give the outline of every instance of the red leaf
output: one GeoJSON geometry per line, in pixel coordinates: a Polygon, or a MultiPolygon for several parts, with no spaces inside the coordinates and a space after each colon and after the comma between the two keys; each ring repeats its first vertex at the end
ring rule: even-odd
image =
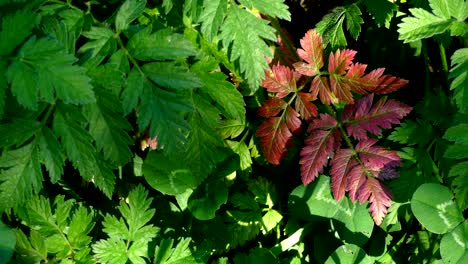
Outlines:
{"type": "Polygon", "coordinates": [[[258,110],[257,113],[262,116],[267,118],[270,117],[276,116],[278,114],[287,107],[287,103],[281,99],[277,97],[272,97],[265,101],[262,105],[258,110]]]}
{"type": "Polygon", "coordinates": [[[286,146],[288,142],[292,139],[292,135],[283,117],[270,117],[262,123],[259,127],[257,131],[257,136],[261,138],[262,149],[266,159],[273,164],[278,165],[281,159],[284,155],[286,151],[286,146]]]}
{"type": "Polygon", "coordinates": [[[338,50],[334,53],[336,54],[330,53],[329,57],[328,68],[329,73],[333,73],[339,75],[344,75],[351,65],[355,55],[357,52],[353,50],[346,49],[342,51],[338,50]]]}
{"type": "Polygon", "coordinates": [[[299,118],[299,114],[292,108],[288,106],[285,114],[286,123],[289,129],[293,132],[295,132],[299,130],[301,125],[301,122],[299,118]]]}
{"type": "MultiPolygon", "coordinates": [[[[379,94],[386,94],[397,90],[408,83],[408,81],[403,79],[398,78],[393,76],[387,75],[382,76],[383,72],[384,72],[384,68],[379,68],[372,71],[365,76],[361,78],[356,78],[359,85],[368,92],[379,94]]],[[[363,94],[359,89],[355,89],[356,92],[363,94]]]]}
{"type": "Polygon", "coordinates": [[[347,131],[350,135],[359,140],[368,138],[366,131],[377,135],[381,133],[381,128],[391,128],[392,124],[399,124],[401,119],[409,113],[412,108],[404,104],[394,100],[387,101],[385,97],[379,100],[376,104],[372,106],[373,98],[373,94],[363,97],[354,104],[350,104],[346,106],[342,114],[342,119],[346,126],[347,131]]]}
{"type": "Polygon", "coordinates": [[[338,100],[331,91],[330,86],[326,77],[316,76],[313,80],[310,89],[311,94],[315,97],[318,95],[322,103],[327,104],[339,103],[338,102],[338,100]]]}
{"type": "Polygon", "coordinates": [[[358,164],[352,168],[347,176],[347,186],[346,190],[349,192],[349,196],[352,201],[355,202],[358,198],[360,187],[365,183],[367,179],[367,174],[366,176],[367,171],[365,167],[360,164],[358,164]]]}
{"type": "Polygon", "coordinates": [[[338,148],[341,142],[341,136],[339,131],[336,127],[337,123],[335,119],[329,115],[325,114],[321,114],[319,119],[314,120],[309,129],[311,134],[305,141],[305,146],[300,153],[301,157],[301,173],[303,184],[306,185],[310,183],[317,175],[323,171],[323,167],[327,165],[328,158],[333,156],[334,149],[338,148]]]}
{"type": "Polygon", "coordinates": [[[354,102],[352,93],[351,92],[351,86],[347,80],[342,78],[344,77],[340,75],[331,74],[333,75],[330,75],[330,85],[332,93],[339,99],[344,101],[348,103],[352,103],[354,102]]]}
{"type": "Polygon", "coordinates": [[[300,62],[294,64],[296,71],[304,75],[311,76],[316,75],[323,66],[323,44],[321,36],[314,30],[309,30],[305,35],[300,41],[302,49],[297,50],[299,56],[308,63],[300,62]]]}
{"type": "Polygon", "coordinates": [[[350,171],[358,164],[355,158],[353,158],[353,151],[350,149],[339,149],[336,153],[335,157],[331,160],[331,168],[330,172],[332,177],[332,189],[335,199],[339,201],[344,195],[346,190],[347,182],[347,176],[350,171]]]}
{"type": "Polygon", "coordinates": [[[266,72],[266,75],[262,82],[262,86],[266,88],[270,92],[277,93],[276,97],[282,98],[292,92],[296,90],[296,81],[300,78],[300,74],[283,65],[277,64],[270,70],[266,72]]]}
{"type": "Polygon", "coordinates": [[[401,165],[400,158],[395,151],[385,149],[379,146],[373,146],[378,141],[375,139],[367,139],[359,142],[356,146],[356,150],[358,154],[360,159],[364,165],[375,177],[383,180],[398,177],[398,173],[394,170],[401,165]]]}
{"type": "Polygon", "coordinates": [[[297,97],[295,101],[295,108],[299,113],[305,120],[309,120],[313,117],[317,116],[317,107],[313,104],[310,102],[315,100],[317,98],[312,95],[313,94],[299,92],[297,97]]]}
{"type": "Polygon", "coordinates": [[[387,212],[387,208],[392,204],[390,203],[392,196],[389,189],[385,186],[378,180],[374,178],[368,178],[364,184],[361,187],[359,191],[359,199],[361,203],[365,201],[369,200],[370,204],[370,208],[369,209],[372,214],[374,221],[377,225],[381,224],[387,212]]]}

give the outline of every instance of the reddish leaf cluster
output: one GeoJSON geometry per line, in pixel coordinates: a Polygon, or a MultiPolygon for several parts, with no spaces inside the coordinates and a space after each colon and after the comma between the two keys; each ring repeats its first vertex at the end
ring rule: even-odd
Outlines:
{"type": "Polygon", "coordinates": [[[325,68],[324,49],[321,36],[312,29],[300,40],[301,48],[296,51],[303,61],[294,63],[294,70],[280,64],[274,65],[267,73],[261,85],[275,95],[264,102],[257,112],[266,119],[260,126],[256,135],[261,138],[262,149],[266,159],[273,164],[279,164],[292,141],[293,133],[298,133],[302,124],[301,119],[309,123],[308,135],[300,155],[302,181],[306,185],[315,179],[327,166],[330,159],[333,194],[338,201],[347,191],[352,201],[370,201],[370,210],[376,223],[381,223],[390,205],[391,193],[380,181],[398,177],[396,169],[401,163],[395,151],[388,150],[375,145],[377,140],[369,138],[368,133],[376,135],[396,124],[411,111],[411,107],[397,101],[383,97],[374,104],[374,94],[386,94],[400,88],[408,82],[393,76],[383,75],[384,69],[380,68],[365,74],[366,65],[353,62],[356,51],[347,49],[330,53],[325,68]],[[334,104],[341,101],[347,103],[342,113],[341,118],[337,120],[334,113],[318,115],[317,108],[312,102],[318,98],[325,105],[334,104]],[[355,147],[341,148],[342,137],[348,135],[358,141],[355,147]],[[363,95],[362,99],[354,100],[354,94],[363,95]]]}

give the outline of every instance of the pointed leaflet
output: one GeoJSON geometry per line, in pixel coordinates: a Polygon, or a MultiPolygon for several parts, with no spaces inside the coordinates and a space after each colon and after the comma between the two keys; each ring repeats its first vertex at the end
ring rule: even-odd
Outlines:
{"type": "Polygon", "coordinates": [[[403,79],[388,75],[382,75],[385,69],[381,68],[376,69],[370,72],[366,75],[364,75],[367,65],[358,63],[351,65],[346,74],[341,80],[344,84],[349,86],[349,89],[361,94],[365,94],[369,92],[377,94],[386,94],[397,90],[408,83],[408,81],[403,79]]]}
{"type": "Polygon", "coordinates": [[[336,153],[335,157],[331,161],[331,168],[330,172],[332,177],[332,189],[335,199],[339,201],[344,195],[347,188],[348,180],[347,176],[351,170],[358,164],[351,149],[339,149],[336,153]]]}
{"type": "Polygon", "coordinates": [[[398,24],[399,39],[404,41],[406,43],[430,37],[436,34],[444,33],[450,27],[452,23],[452,19],[446,19],[433,14],[421,8],[414,8],[409,10],[413,16],[409,16],[402,19],[402,23],[398,24]]]}
{"type": "Polygon", "coordinates": [[[77,104],[87,104],[95,101],[94,94],[88,78],[85,73],[86,69],[80,66],[72,65],[78,60],[71,55],[66,53],[57,43],[49,39],[45,38],[37,40],[33,36],[24,44],[18,54],[18,60],[13,63],[6,73],[8,81],[12,84],[12,89],[13,93],[23,105],[31,109],[36,110],[38,99],[51,103],[55,100],[55,95],[66,103],[77,104]],[[23,97],[28,98],[28,101],[21,101],[23,97]]]}
{"type": "Polygon", "coordinates": [[[142,70],[148,77],[150,79],[158,85],[162,86],[167,88],[180,90],[185,89],[192,89],[197,88],[202,86],[202,84],[195,74],[190,71],[187,66],[170,61],[168,62],[154,62],[143,65],[142,70]]]}
{"type": "Polygon", "coordinates": [[[395,169],[401,165],[400,158],[395,151],[391,150],[387,150],[383,148],[378,146],[373,145],[378,141],[375,139],[366,139],[361,141],[357,144],[356,149],[360,159],[367,170],[372,173],[374,177],[384,180],[398,177],[398,174],[395,169]]]}
{"type": "Polygon", "coordinates": [[[311,76],[317,75],[324,64],[323,59],[323,44],[321,36],[314,30],[309,30],[305,35],[300,41],[302,49],[298,49],[297,52],[301,59],[302,59],[308,63],[298,62],[294,64],[294,66],[297,72],[304,75],[311,76]]]}
{"type": "Polygon", "coordinates": [[[278,64],[273,66],[271,70],[266,72],[265,77],[262,82],[262,86],[268,90],[266,91],[277,93],[276,96],[282,98],[288,95],[288,94],[297,90],[296,85],[296,81],[300,78],[300,74],[283,65],[278,64]]]}
{"type": "Polygon", "coordinates": [[[377,225],[381,224],[387,212],[388,207],[392,204],[390,203],[392,196],[389,189],[385,186],[378,180],[374,178],[367,178],[366,182],[362,185],[359,191],[359,199],[361,203],[367,200],[370,202],[370,207],[369,209],[372,214],[374,220],[377,225]]]}
{"type": "Polygon", "coordinates": [[[121,96],[122,98],[123,111],[125,115],[129,114],[137,105],[139,100],[142,95],[143,88],[144,86],[145,78],[144,74],[139,71],[135,66],[128,75],[126,84],[123,91],[121,96]]]}
{"type": "Polygon", "coordinates": [[[394,3],[387,0],[365,0],[361,2],[366,6],[367,11],[374,17],[376,23],[379,27],[383,25],[385,25],[388,29],[390,26],[390,21],[392,18],[396,10],[397,11],[398,10],[398,6],[394,3]]]}
{"type": "Polygon", "coordinates": [[[291,17],[291,15],[288,10],[288,6],[284,3],[284,0],[240,0],[240,3],[244,5],[248,8],[250,9],[255,8],[261,13],[272,17],[278,17],[278,18],[290,21],[291,17]]]}
{"type": "Polygon", "coordinates": [[[301,161],[300,159],[302,181],[304,185],[308,184],[321,172],[326,165],[329,157],[332,157],[334,150],[340,146],[341,141],[341,137],[340,133],[336,127],[338,122],[331,116],[327,114],[321,114],[319,119],[315,119],[309,127],[309,131],[311,134],[305,141],[305,146],[301,151],[301,161]]]}
{"type": "Polygon", "coordinates": [[[42,184],[43,178],[40,166],[38,149],[34,142],[19,149],[7,151],[4,152],[0,159],[0,212],[4,212],[5,210],[19,206],[31,198],[33,194],[39,192],[42,188],[42,184]]]}
{"type": "Polygon", "coordinates": [[[336,96],[332,93],[328,79],[328,78],[320,76],[315,76],[311,84],[310,91],[313,97],[315,97],[319,96],[320,99],[322,103],[327,104],[338,103],[336,96]]]}
{"type": "Polygon", "coordinates": [[[404,104],[394,100],[389,100],[387,101],[385,97],[381,98],[376,104],[372,105],[373,98],[373,94],[370,94],[360,99],[354,104],[347,105],[342,114],[342,119],[346,126],[347,131],[350,135],[359,140],[368,138],[366,131],[378,135],[381,133],[381,128],[391,128],[391,124],[399,124],[401,119],[409,113],[412,108],[404,104]]]}
{"type": "Polygon", "coordinates": [[[50,179],[52,183],[56,183],[60,179],[63,172],[63,168],[65,157],[63,150],[54,133],[45,125],[42,130],[38,139],[39,143],[39,152],[41,157],[41,161],[45,166],[49,174],[50,179]]]}
{"type": "Polygon", "coordinates": [[[231,47],[231,54],[230,58],[233,62],[239,59],[240,69],[245,76],[248,83],[252,91],[256,90],[264,76],[264,70],[269,67],[264,57],[272,57],[272,54],[264,39],[275,41],[276,39],[273,28],[268,26],[268,22],[255,16],[251,13],[245,10],[240,8],[236,5],[231,5],[222,27],[221,38],[225,48],[231,47]]]}
{"type": "Polygon", "coordinates": [[[204,8],[201,13],[199,19],[200,24],[201,22],[201,31],[207,40],[210,41],[216,36],[221,25],[223,23],[224,17],[227,11],[227,0],[204,0],[203,3],[204,8]]]}
{"type": "Polygon", "coordinates": [[[105,158],[113,161],[118,166],[124,165],[130,159],[132,155],[128,145],[132,144],[132,140],[126,131],[131,130],[132,128],[125,118],[122,117],[122,110],[120,106],[120,103],[116,97],[112,92],[99,88],[96,91],[97,103],[85,105],[83,110],[89,122],[89,131],[96,143],[98,150],[103,151],[105,158]]]}
{"type": "Polygon", "coordinates": [[[9,14],[3,17],[2,22],[2,31],[0,31],[0,56],[4,56],[10,54],[14,49],[17,46],[27,38],[30,34],[32,29],[34,28],[37,17],[36,14],[25,10],[21,10],[13,14],[9,14]]]}
{"type": "Polygon", "coordinates": [[[127,29],[129,24],[134,20],[141,16],[145,8],[146,4],[146,0],[126,0],[119,9],[116,16],[115,22],[116,30],[120,32],[121,31],[127,29]]]}
{"type": "Polygon", "coordinates": [[[353,103],[353,97],[349,88],[346,84],[340,81],[342,76],[350,67],[354,58],[356,51],[346,49],[342,51],[338,50],[334,53],[330,53],[328,65],[328,70],[330,73],[330,86],[331,90],[337,98],[344,101],[348,103],[353,103]]]}
{"type": "Polygon", "coordinates": [[[468,52],[468,48],[463,48],[455,51],[451,58],[451,65],[452,67],[450,71],[449,78],[454,78],[449,89],[454,90],[454,98],[460,112],[464,113],[468,113],[468,52]]]}
{"type": "Polygon", "coordinates": [[[317,98],[312,95],[313,94],[307,93],[299,92],[295,101],[295,108],[304,120],[309,120],[314,117],[316,117],[318,113],[317,111],[317,107],[313,104],[310,102],[315,100],[317,98]]]}
{"type": "Polygon", "coordinates": [[[95,57],[98,55],[104,56],[113,54],[117,50],[117,45],[116,38],[114,38],[114,32],[110,29],[102,27],[91,27],[90,31],[83,32],[82,35],[91,40],[79,48],[78,53],[91,52],[91,57],[95,57]]]}

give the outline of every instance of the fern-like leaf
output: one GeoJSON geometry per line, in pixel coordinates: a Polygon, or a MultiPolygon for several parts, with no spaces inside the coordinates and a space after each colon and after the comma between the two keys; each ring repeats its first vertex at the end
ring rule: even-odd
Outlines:
{"type": "Polygon", "coordinates": [[[282,98],[286,96],[290,93],[296,91],[296,82],[301,75],[296,72],[285,66],[279,64],[274,66],[273,66],[271,70],[267,72],[265,77],[262,82],[262,86],[266,88],[270,92],[276,93],[276,97],[282,98]]]}
{"type": "Polygon", "coordinates": [[[323,59],[323,46],[322,37],[314,30],[309,30],[305,35],[300,41],[302,48],[297,50],[297,52],[301,59],[303,59],[306,63],[302,62],[298,62],[293,65],[298,73],[308,76],[313,76],[317,75],[324,64],[323,59]]]}
{"type": "Polygon", "coordinates": [[[368,200],[370,203],[370,207],[369,209],[372,214],[374,220],[377,225],[381,224],[387,212],[387,208],[389,208],[391,204],[389,200],[393,199],[389,189],[385,186],[378,180],[374,178],[367,178],[364,184],[362,184],[360,189],[358,198],[361,203],[368,200]]]}

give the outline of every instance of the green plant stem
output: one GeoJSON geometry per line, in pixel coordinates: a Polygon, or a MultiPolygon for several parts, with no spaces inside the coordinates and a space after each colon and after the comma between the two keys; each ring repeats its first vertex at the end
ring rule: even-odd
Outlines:
{"type": "Polygon", "coordinates": [[[425,68],[425,94],[427,94],[430,90],[431,85],[430,84],[430,71],[429,66],[430,68],[429,62],[427,49],[427,45],[426,40],[421,40],[422,42],[422,50],[425,68]]]}
{"type": "Polygon", "coordinates": [[[448,68],[448,64],[447,62],[445,49],[443,45],[441,44],[439,44],[439,51],[441,58],[442,66],[445,73],[448,74],[449,69],[448,68]]]}

